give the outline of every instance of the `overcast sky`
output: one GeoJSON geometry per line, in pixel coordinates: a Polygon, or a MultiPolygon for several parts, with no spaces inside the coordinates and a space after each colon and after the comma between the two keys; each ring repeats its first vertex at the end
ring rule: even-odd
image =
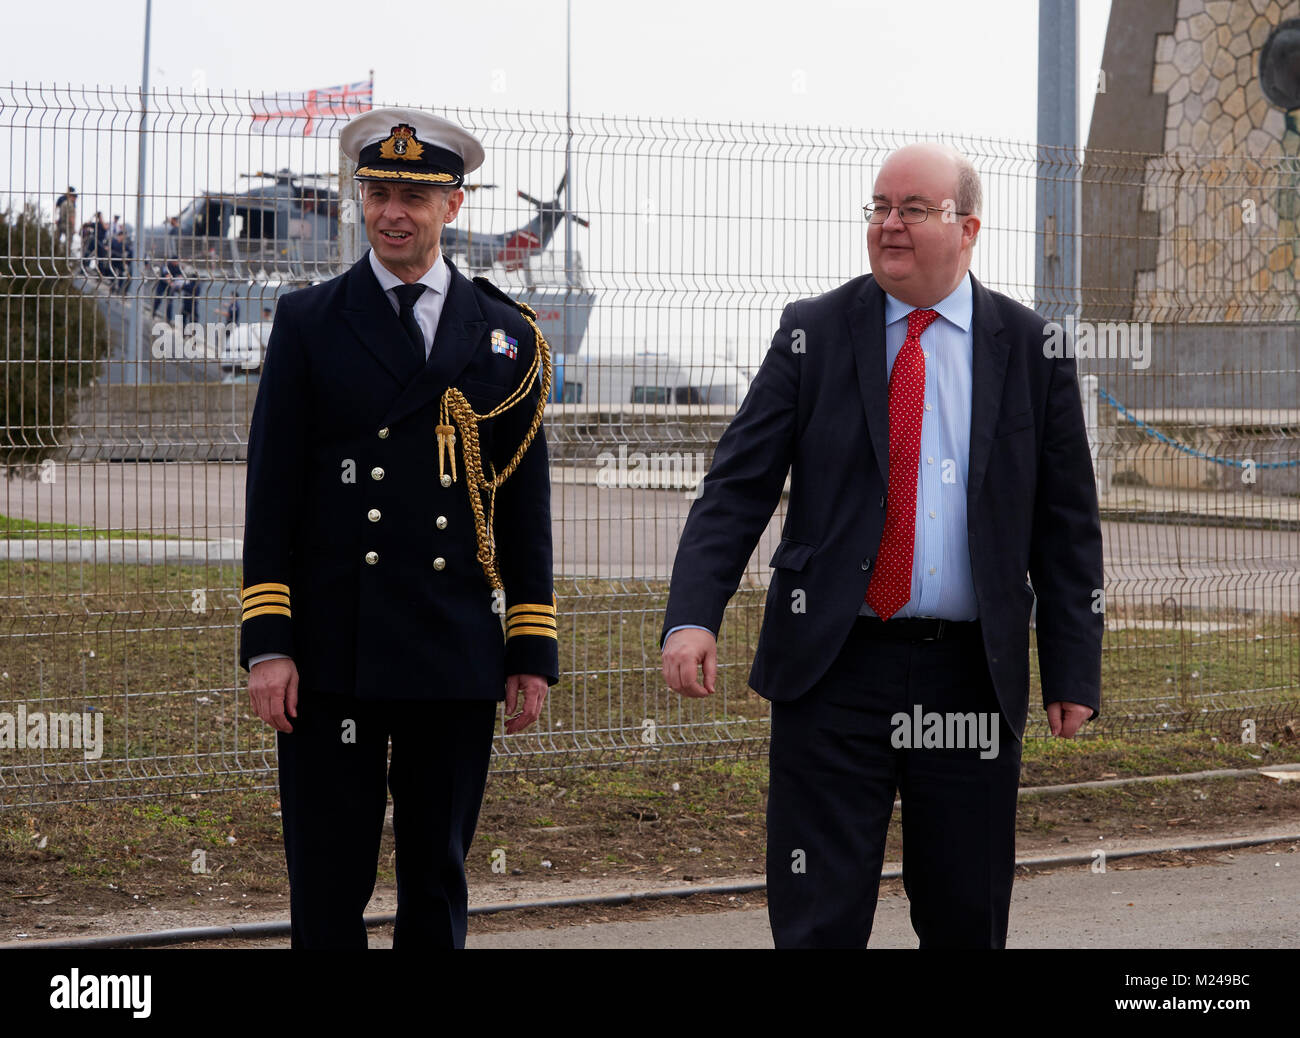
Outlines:
{"type": "MultiPolygon", "coordinates": [[[[1035,131],[1037,0],[915,0],[905,3],[870,0],[805,0],[801,2],[680,0],[635,4],[614,0],[572,0],[574,112],[945,132],[1032,141],[1035,131]]],[[[483,0],[477,3],[348,2],[270,3],[265,0],[154,0],[150,84],[156,88],[261,91],[302,90],[364,79],[373,68],[377,103],[561,112],[565,109],[565,0],[483,0]]],[[[0,48],[5,76],[13,82],[138,86],[142,68],[144,0],[62,0],[56,5],[8,5],[0,48]]],[[[1081,102],[1084,140],[1110,0],[1080,0],[1081,102]]]]}
{"type": "MultiPolygon", "coordinates": [[[[804,0],[798,3],[661,0],[651,4],[573,0],[573,111],[578,114],[842,128],[974,137],[972,156],[1003,155],[999,140],[1033,142],[1036,132],[1037,0],[912,0],[804,0]]],[[[692,359],[729,349],[745,360],[761,349],[785,300],[828,288],[868,269],[859,207],[892,136],[873,132],[853,169],[823,149],[801,165],[796,132],[788,154],[752,147],[753,163],[724,146],[714,162],[693,161],[691,149],[667,149],[678,157],[661,163],[653,146],[628,166],[618,148],[596,148],[578,158],[569,195],[575,210],[594,218],[574,241],[598,301],[584,349],[690,348],[692,359]]],[[[562,114],[565,108],[565,0],[489,0],[451,5],[393,2],[289,4],[250,0],[154,1],[150,85],[156,91],[294,92],[366,79],[374,69],[375,104],[562,114]]],[[[58,115],[86,134],[50,133],[48,106],[67,94],[15,91],[19,107],[5,115],[19,131],[0,134],[1,189],[11,203],[35,195],[48,210],[63,184],[78,184],[84,209],[132,215],[135,189],[134,124],[128,116],[141,75],[144,0],[63,0],[57,8],[9,7],[1,66],[14,84],[114,86],[123,92],[100,113],[58,115]]],[[[205,189],[245,190],[247,171],[287,166],[304,173],[337,168],[328,138],[251,137],[244,120],[172,123],[162,102],[155,117],[144,225],[156,224],[205,189]]],[[[987,214],[977,267],[990,284],[1019,298],[1032,298],[1034,225],[1032,150],[1008,148],[1021,164],[995,162],[986,170],[987,214]]],[[[472,117],[475,128],[495,126],[487,178],[500,189],[476,197],[466,216],[481,233],[518,227],[533,215],[515,188],[547,195],[563,169],[560,137],[512,136],[510,117],[472,117]]],[[[1080,0],[1081,138],[1085,135],[1109,12],[1109,0],[1080,0]]],[[[227,106],[179,103],[178,110],[227,110],[227,106]]]]}

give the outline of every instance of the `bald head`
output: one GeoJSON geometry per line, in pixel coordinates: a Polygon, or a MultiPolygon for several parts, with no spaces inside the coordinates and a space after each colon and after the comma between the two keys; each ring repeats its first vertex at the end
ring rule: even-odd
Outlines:
{"type": "Polygon", "coordinates": [[[872,272],[885,292],[915,307],[931,307],[952,292],[969,271],[973,246],[979,229],[982,192],[978,175],[967,158],[949,146],[931,142],[918,142],[893,151],[881,165],[873,191],[873,202],[879,207],[891,207],[885,222],[868,224],[868,249],[872,272]],[[924,210],[925,220],[905,223],[900,212],[905,205],[909,210],[924,210]]]}
{"type": "Polygon", "coordinates": [[[937,142],[917,142],[898,149],[889,155],[882,166],[882,173],[888,164],[896,160],[910,160],[923,162],[930,165],[950,168],[952,191],[947,197],[953,200],[957,212],[970,213],[976,216],[982,216],[982,185],[978,174],[970,160],[956,148],[937,142]]]}

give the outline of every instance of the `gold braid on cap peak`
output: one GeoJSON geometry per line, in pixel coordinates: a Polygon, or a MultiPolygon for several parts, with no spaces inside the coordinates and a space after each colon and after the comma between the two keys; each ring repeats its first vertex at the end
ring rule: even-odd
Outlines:
{"type": "Polygon", "coordinates": [[[492,590],[505,590],[497,567],[492,533],[494,521],[496,491],[516,469],[540,428],[552,382],[552,363],[549,345],[534,320],[535,312],[525,304],[512,300],[534,332],[535,347],[533,360],[522,381],[505,400],[484,415],[476,413],[462,392],[455,387],[449,387],[441,398],[439,423],[437,433],[440,479],[446,475],[445,463],[449,459],[452,483],[456,481],[455,446],[459,438],[471,508],[474,514],[478,548],[477,556],[492,590]],[[525,400],[540,367],[541,393],[527,433],[509,463],[497,474],[489,459],[490,477],[483,472],[478,433],[478,423],[498,416],[525,400]],[[486,517],[482,498],[486,493],[488,500],[486,517]]]}

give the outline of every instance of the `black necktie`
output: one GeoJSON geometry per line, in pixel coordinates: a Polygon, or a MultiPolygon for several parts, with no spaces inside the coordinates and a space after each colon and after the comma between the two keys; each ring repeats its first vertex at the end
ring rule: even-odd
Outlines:
{"type": "Polygon", "coordinates": [[[424,336],[415,318],[414,305],[425,289],[425,285],[417,283],[397,285],[394,290],[400,305],[399,320],[416,354],[419,363],[423,365],[426,361],[424,336]]]}

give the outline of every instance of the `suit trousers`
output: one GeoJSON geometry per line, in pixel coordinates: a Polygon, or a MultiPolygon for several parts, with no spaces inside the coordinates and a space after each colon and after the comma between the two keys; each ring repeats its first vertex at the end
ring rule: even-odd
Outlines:
{"type": "Polygon", "coordinates": [[[499,703],[489,700],[368,700],[310,691],[300,692],[297,718],[290,718],[293,733],[278,733],[277,745],[285,851],[291,890],[291,943],[294,948],[364,949],[368,946],[363,914],[374,890],[388,791],[392,791],[398,901],[393,948],[463,948],[467,922],[467,886],[464,865],[473,837],[484,791],[499,703]]]}
{"type": "Polygon", "coordinates": [[[882,623],[860,617],[829,671],[802,698],[772,703],[767,858],[769,917],[776,947],[865,947],[871,932],[895,791],[902,801],[903,875],[911,921],[922,947],[1005,947],[1015,855],[1015,829],[1021,745],[1000,713],[977,623],[958,625],[954,633],[936,641],[882,641],[882,623]]]}

